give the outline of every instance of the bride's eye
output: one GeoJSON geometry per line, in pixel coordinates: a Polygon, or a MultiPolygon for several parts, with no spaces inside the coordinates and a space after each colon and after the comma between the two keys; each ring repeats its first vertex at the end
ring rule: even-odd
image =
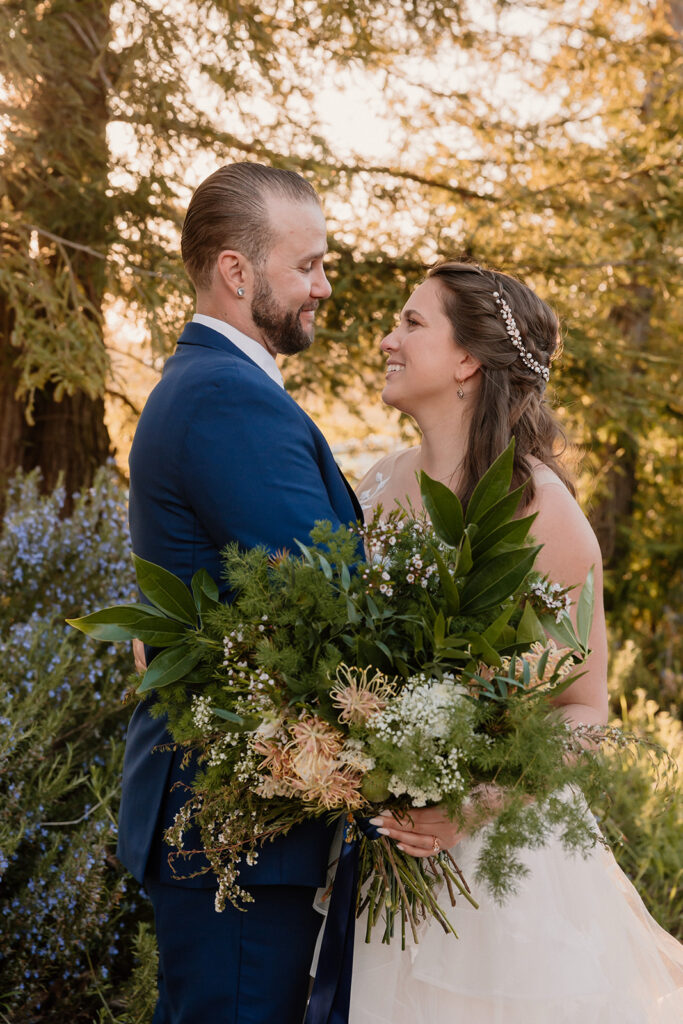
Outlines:
{"type": "Polygon", "coordinates": [[[407,325],[412,327],[413,326],[419,326],[419,322],[415,320],[415,319],[411,317],[407,317],[406,320],[407,325]]]}

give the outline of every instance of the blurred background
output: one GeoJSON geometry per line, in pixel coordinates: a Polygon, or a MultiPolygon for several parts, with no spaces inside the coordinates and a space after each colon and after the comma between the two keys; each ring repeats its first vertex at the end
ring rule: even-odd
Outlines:
{"type": "Polygon", "coordinates": [[[680,0],[339,0],[48,0],[0,3],[0,507],[0,797],[0,1020],[146,1024],[154,1004],[156,957],[148,904],[113,856],[123,737],[131,708],[121,703],[132,667],[129,651],[97,645],[64,628],[63,619],[127,598],[134,586],[126,524],[127,455],[138,415],[194,305],[179,256],[179,231],[192,189],[226,161],[251,160],[297,169],[315,185],[328,218],[332,296],[319,314],[315,346],[283,366],[288,387],[324,429],[347,476],[356,482],[375,459],[411,437],[412,426],[381,405],[382,365],[378,345],[427,263],[441,255],[464,255],[521,277],[559,311],[565,351],[556,364],[548,394],[568,433],[582,501],[603,546],[612,663],[610,683],[613,719],[667,749],[669,759],[636,751],[597,812],[618,858],[660,923],[680,936],[683,905],[682,812],[674,774],[682,749],[680,458],[681,392],[681,111],[683,4],[680,0]]]}

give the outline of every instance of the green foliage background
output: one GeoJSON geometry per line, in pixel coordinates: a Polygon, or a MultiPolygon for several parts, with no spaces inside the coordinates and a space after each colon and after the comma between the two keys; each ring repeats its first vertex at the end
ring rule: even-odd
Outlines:
{"type": "MultiPolygon", "coordinates": [[[[147,331],[146,360],[154,367],[171,349],[192,304],[177,252],[178,231],[192,184],[219,163],[251,158],[302,170],[321,192],[329,223],[331,297],[312,352],[287,364],[288,386],[306,401],[313,394],[341,400],[356,417],[377,400],[382,364],[377,344],[427,262],[439,254],[462,253],[521,276],[555,306],[563,318],[565,349],[549,392],[578,448],[583,500],[603,547],[613,669],[613,711],[680,754],[682,560],[677,511],[680,491],[681,196],[680,192],[683,0],[522,0],[357,0],[333,4],[323,0],[5,0],[0,7],[0,498],[18,519],[5,521],[0,558],[2,645],[1,787],[7,810],[0,828],[3,928],[0,1003],[8,1020],[145,1020],[154,974],[150,932],[139,932],[137,970],[134,936],[148,914],[110,862],[125,711],[118,706],[127,663],[62,632],[61,616],[90,610],[129,584],[120,496],[102,476],[81,504],[71,496],[91,485],[110,452],[103,398],[134,405],[123,381],[113,381],[107,318],[117,302],[147,331]],[[340,144],[315,110],[317,90],[336,75],[362,89],[381,126],[391,125],[391,157],[376,161],[340,144]],[[58,498],[40,498],[36,480],[9,485],[15,470],[39,466],[48,493],[64,475],[67,518],[58,498]],[[102,494],[119,509],[114,542],[109,521],[102,494]]],[[[628,837],[618,855],[663,923],[677,928],[681,910],[680,803],[659,812],[646,764],[633,766],[614,802],[615,827],[628,837]]]]}

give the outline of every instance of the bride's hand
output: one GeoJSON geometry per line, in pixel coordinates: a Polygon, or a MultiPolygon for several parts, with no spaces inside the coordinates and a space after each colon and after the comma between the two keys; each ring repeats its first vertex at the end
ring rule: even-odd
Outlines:
{"type": "Polygon", "coordinates": [[[376,825],[380,833],[396,841],[399,849],[408,854],[417,857],[433,856],[441,850],[452,848],[463,838],[469,834],[468,826],[474,824],[480,825],[495,816],[502,803],[501,791],[495,785],[479,786],[476,808],[472,805],[470,813],[465,812],[465,823],[463,827],[450,819],[441,805],[423,808],[413,808],[405,817],[398,819],[391,812],[386,812],[371,819],[371,824],[376,825]]]}

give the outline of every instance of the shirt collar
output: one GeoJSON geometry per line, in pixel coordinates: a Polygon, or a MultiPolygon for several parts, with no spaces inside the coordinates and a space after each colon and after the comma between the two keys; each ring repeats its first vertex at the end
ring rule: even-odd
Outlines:
{"type": "Polygon", "coordinates": [[[220,333],[230,341],[263,370],[276,383],[284,389],[284,383],[282,375],[273,356],[258,342],[244,334],[228,323],[204,314],[194,313],[192,322],[197,323],[220,333]]]}

